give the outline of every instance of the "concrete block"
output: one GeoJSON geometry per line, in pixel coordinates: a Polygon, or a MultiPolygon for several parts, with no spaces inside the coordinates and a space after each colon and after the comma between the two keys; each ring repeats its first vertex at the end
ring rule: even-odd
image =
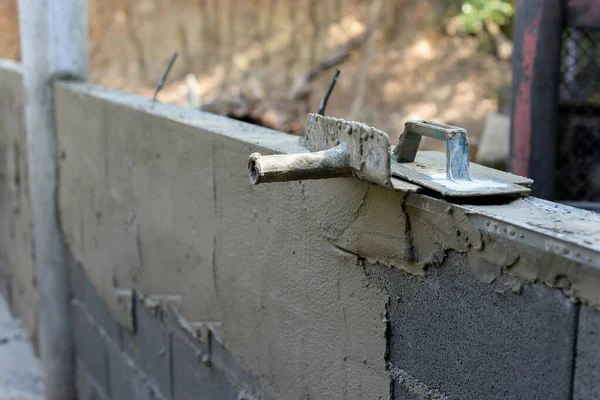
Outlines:
{"type": "Polygon", "coordinates": [[[476,163],[503,170],[506,170],[509,151],[510,133],[510,117],[506,115],[495,113],[488,115],[483,132],[480,139],[476,157],[476,163]]]}
{"type": "Polygon", "coordinates": [[[88,284],[85,291],[84,302],[86,310],[91,314],[95,321],[108,337],[116,343],[119,343],[120,335],[120,327],[107,308],[106,305],[93,286],[86,280],[88,284]]]}
{"type": "Polygon", "coordinates": [[[203,354],[190,342],[186,339],[176,334],[172,334],[173,364],[173,396],[174,400],[200,400],[204,399],[209,400],[215,399],[224,400],[237,400],[238,396],[238,390],[234,384],[228,380],[224,372],[220,370],[210,363],[205,363],[202,358],[203,354]]]}
{"type": "Polygon", "coordinates": [[[276,398],[272,394],[267,388],[262,385],[260,379],[242,368],[239,363],[221,343],[213,339],[211,342],[210,360],[214,368],[225,372],[230,381],[235,382],[238,387],[239,391],[247,396],[240,399],[243,400],[259,398],[263,400],[272,400],[276,398]]]}
{"type": "Polygon", "coordinates": [[[598,399],[600,395],[600,312],[596,311],[584,306],[580,308],[579,324],[577,342],[573,400],[587,400],[598,399]]]}
{"type": "Polygon", "coordinates": [[[107,372],[107,356],[104,338],[90,319],[92,319],[80,305],[77,305],[72,308],[73,314],[73,324],[76,354],[78,361],[78,365],[84,366],[87,372],[102,389],[106,393],[108,393],[109,384],[107,372]]]}
{"type": "Polygon", "coordinates": [[[401,382],[395,381],[393,384],[393,394],[392,399],[413,400],[422,400],[424,397],[417,393],[410,392],[408,388],[401,382]]]}
{"type": "Polygon", "coordinates": [[[152,311],[145,308],[142,301],[138,300],[136,307],[136,323],[137,327],[135,335],[125,331],[123,333],[123,346],[127,353],[139,367],[141,370],[163,395],[168,396],[171,391],[171,382],[172,376],[170,364],[170,352],[169,333],[167,327],[163,322],[160,314],[155,315],[152,311]]]}
{"type": "Polygon", "coordinates": [[[170,332],[185,338],[194,343],[194,346],[201,352],[205,354],[209,353],[209,349],[213,344],[211,339],[208,325],[200,325],[197,323],[185,319],[178,310],[170,306],[168,306],[163,309],[163,321],[168,327],[170,332]]]}
{"type": "Polygon", "coordinates": [[[85,284],[85,276],[82,269],[80,265],[75,262],[71,258],[69,265],[69,272],[70,286],[71,294],[72,298],[79,300],[83,304],[84,302],[85,284]]]}
{"type": "Polygon", "coordinates": [[[109,362],[110,395],[113,400],[122,399],[150,400],[167,398],[156,389],[144,376],[129,357],[118,348],[116,344],[107,346],[109,362]]]}
{"type": "Polygon", "coordinates": [[[22,319],[24,325],[33,336],[37,337],[39,313],[35,266],[33,260],[33,229],[29,193],[26,137],[24,123],[24,92],[20,64],[0,59],[0,227],[0,253],[6,268],[10,270],[10,280],[9,289],[11,309],[22,319]]]}
{"type": "MultiPolygon", "coordinates": [[[[183,386],[185,388],[188,375],[184,376],[180,374],[180,370],[185,368],[196,371],[191,379],[195,381],[199,369],[206,368],[202,356],[210,355],[210,368],[219,371],[216,377],[226,376],[229,382],[234,382],[240,393],[244,393],[249,399],[260,398],[266,400],[275,399],[264,387],[259,392],[255,385],[260,385],[260,380],[252,374],[244,370],[226,348],[221,344],[212,327],[204,327],[199,331],[200,335],[190,332],[191,325],[184,329],[180,320],[181,316],[169,308],[164,316],[171,336],[171,345],[173,361],[173,386],[176,392],[181,393],[183,386]],[[183,352],[183,357],[179,353],[183,352]]],[[[247,399],[243,396],[241,400],[247,399]]]]}
{"type": "Polygon", "coordinates": [[[122,353],[116,346],[107,346],[108,356],[108,365],[110,385],[110,391],[112,399],[130,399],[139,398],[135,396],[134,383],[135,376],[131,368],[127,363],[127,355],[122,353]]]}
{"type": "Polygon", "coordinates": [[[82,303],[86,311],[90,314],[94,321],[108,336],[112,340],[116,343],[120,342],[120,327],[108,309],[105,302],[99,295],[96,288],[90,282],[80,264],[72,262],[70,270],[71,280],[72,295],[82,303]]]}
{"type": "Polygon", "coordinates": [[[77,396],[79,400],[111,400],[107,394],[89,372],[85,365],[84,365],[78,360],[76,368],[76,384],[77,396]]]}
{"type": "Polygon", "coordinates": [[[369,267],[368,272],[372,279],[388,291],[391,301],[389,306],[390,334],[389,361],[407,377],[404,386],[396,391],[398,399],[406,398],[399,393],[412,393],[413,397],[423,390],[456,399],[568,399],[571,385],[576,308],[561,292],[538,285],[524,289],[522,294],[505,293],[486,283],[480,282],[471,272],[463,255],[451,252],[440,267],[428,269],[426,278],[406,275],[394,270],[373,266],[369,267]]]}

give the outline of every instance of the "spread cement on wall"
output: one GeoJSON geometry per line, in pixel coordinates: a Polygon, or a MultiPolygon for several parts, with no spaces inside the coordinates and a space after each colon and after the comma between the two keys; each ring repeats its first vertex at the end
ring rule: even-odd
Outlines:
{"type": "MultiPolygon", "coordinates": [[[[550,251],[538,250],[477,229],[465,207],[451,207],[443,200],[399,193],[349,179],[250,186],[246,177],[246,158],[252,151],[306,152],[301,139],[211,115],[162,104],[84,84],[58,84],[56,94],[57,129],[60,147],[60,218],[72,253],[115,317],[124,326],[133,331],[135,318],[121,295],[134,289],[153,298],[178,298],[183,326],[209,326],[243,369],[259,379],[275,398],[419,398],[428,395],[455,397],[471,390],[491,398],[513,388],[513,375],[538,382],[539,373],[553,377],[556,398],[563,398],[571,378],[575,313],[569,295],[575,299],[597,287],[593,267],[583,267],[550,251]],[[457,352],[471,371],[481,364],[480,380],[457,375],[449,359],[457,352]],[[382,284],[368,269],[374,264],[391,284],[382,284]],[[507,317],[506,330],[498,334],[489,327],[507,317]],[[393,305],[400,295],[412,301],[412,309],[393,305]],[[548,363],[534,357],[548,349],[554,356],[548,363]],[[438,351],[428,350],[427,335],[438,344],[438,351]],[[505,359],[506,368],[495,368],[491,361],[505,359]],[[493,393],[488,377],[498,374],[493,393]],[[487,318],[468,317],[471,307],[479,314],[487,318]],[[453,337],[463,340],[459,347],[453,348],[453,337]],[[417,355],[406,358],[406,354],[421,348],[417,355]],[[536,330],[555,333],[537,336],[536,330]]],[[[546,388],[532,385],[530,395],[546,394],[546,388]]],[[[592,233],[581,240],[596,240],[592,233]]]]}
{"type": "MultiPolygon", "coordinates": [[[[404,247],[402,235],[394,233],[397,229],[382,223],[394,207],[377,208],[373,205],[401,204],[401,196],[380,188],[368,187],[354,179],[251,187],[246,176],[246,156],[260,148],[163,118],[147,116],[144,112],[58,86],[56,97],[57,126],[61,154],[60,177],[60,208],[65,234],[74,256],[116,315],[123,315],[115,296],[115,289],[133,287],[147,295],[182,295],[181,314],[190,322],[215,322],[218,336],[242,367],[265,380],[278,398],[389,398],[390,385],[384,358],[386,347],[384,313],[387,296],[381,289],[369,284],[357,257],[331,243],[339,237],[343,243],[361,242],[367,252],[378,253],[375,243],[391,257],[395,246],[404,247]],[[371,234],[361,232],[356,218],[364,218],[365,209],[373,216],[371,234]]],[[[235,122],[195,112],[197,118],[213,119],[214,124],[235,122]]],[[[392,221],[397,225],[405,223],[400,208],[392,221]]],[[[240,134],[249,127],[239,122],[240,134]]]]}
{"type": "Polygon", "coordinates": [[[27,148],[24,124],[24,93],[19,65],[6,61],[0,60],[0,224],[0,282],[0,290],[5,283],[6,289],[4,295],[8,298],[11,308],[22,320],[24,325],[34,338],[33,343],[37,346],[38,295],[36,289],[32,242],[33,236],[29,197],[27,165],[27,148]]]}
{"type": "MultiPolygon", "coordinates": [[[[506,247],[506,241],[476,229],[468,214],[439,200],[422,198],[418,206],[398,193],[349,179],[249,186],[245,162],[252,151],[304,152],[301,139],[211,115],[150,102],[136,97],[79,84],[57,86],[57,118],[61,155],[60,201],[63,227],[74,255],[116,316],[127,326],[131,315],[123,311],[115,297],[115,289],[134,288],[148,295],[182,295],[181,313],[188,322],[211,324],[218,338],[246,370],[265,381],[271,393],[282,398],[386,398],[400,390],[395,369],[385,370],[388,362],[408,375],[403,380],[451,395],[463,395],[472,389],[483,395],[501,394],[512,382],[513,373],[501,369],[482,379],[448,380],[451,366],[431,375],[425,367],[436,359],[436,352],[423,354],[420,367],[394,355],[395,348],[411,344],[411,337],[428,334],[417,321],[433,317],[416,305],[411,318],[398,326],[399,315],[390,305],[398,290],[372,283],[363,270],[366,261],[390,268],[397,286],[405,282],[418,294],[420,285],[430,286],[435,278],[427,269],[437,265],[451,275],[456,268],[469,270],[455,279],[474,293],[466,307],[481,307],[481,313],[502,320],[512,313],[526,321],[535,316],[524,314],[530,298],[541,304],[534,311],[564,314],[564,340],[552,345],[553,334],[540,345],[557,347],[552,364],[541,362],[561,390],[554,390],[555,398],[563,398],[571,380],[574,321],[573,303],[559,291],[529,287],[545,268],[530,248],[506,247]],[[521,263],[539,275],[512,277],[510,268],[521,263]],[[485,296],[508,296],[506,316],[492,299],[479,298],[485,296]],[[486,382],[493,374],[502,374],[497,394],[486,382]],[[448,258],[449,252],[465,252],[468,258],[448,258]],[[399,326],[409,330],[399,339],[393,337],[399,326]],[[396,270],[407,271],[410,281],[396,270]]],[[[529,326],[517,323],[486,360],[491,362],[506,349],[512,348],[514,365],[530,366],[527,340],[536,340],[529,326]],[[511,340],[522,340],[515,349],[511,340]]],[[[432,292],[439,304],[432,309],[442,327],[457,316],[443,289],[432,292]]],[[[465,335],[463,348],[481,352],[486,339],[465,335]]],[[[499,336],[488,330],[489,323],[472,321],[472,328],[485,333],[490,340],[499,336]]],[[[529,367],[516,374],[535,380],[529,367]]],[[[554,266],[566,263],[547,253],[554,266]]],[[[553,323],[551,318],[540,322],[540,330],[553,323]]],[[[535,386],[530,393],[544,393],[545,388],[535,386]]],[[[461,338],[459,324],[452,330],[461,338]]],[[[443,331],[433,335],[442,341],[443,331]]],[[[475,369],[475,359],[466,364],[475,369]]]]}

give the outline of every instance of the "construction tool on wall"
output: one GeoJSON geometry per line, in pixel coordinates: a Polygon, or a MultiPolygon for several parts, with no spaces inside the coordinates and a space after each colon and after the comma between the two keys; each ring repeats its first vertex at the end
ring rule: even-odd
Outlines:
{"type": "Polygon", "coordinates": [[[511,195],[526,195],[533,180],[482,166],[469,162],[468,136],[465,129],[428,121],[408,121],[396,147],[391,148],[389,137],[386,133],[361,123],[317,114],[308,114],[308,148],[311,152],[296,154],[262,155],[256,152],[250,155],[248,163],[251,184],[354,176],[361,180],[392,188],[392,179],[397,178],[437,192],[444,196],[461,197],[511,195]],[[422,136],[446,141],[446,156],[439,152],[417,152],[422,136]]]}
{"type": "Polygon", "coordinates": [[[396,147],[392,150],[388,134],[363,123],[325,116],[325,108],[341,71],[336,70],[319,108],[319,114],[308,114],[308,152],[299,154],[262,155],[258,153],[251,154],[248,161],[249,177],[252,184],[355,176],[359,179],[392,189],[399,187],[395,183],[399,179],[439,193],[444,196],[461,197],[509,195],[523,195],[530,191],[532,180],[478,165],[470,162],[468,136],[465,129],[429,121],[408,121],[396,147]],[[417,152],[423,136],[446,142],[446,156],[439,152],[417,152]]]}

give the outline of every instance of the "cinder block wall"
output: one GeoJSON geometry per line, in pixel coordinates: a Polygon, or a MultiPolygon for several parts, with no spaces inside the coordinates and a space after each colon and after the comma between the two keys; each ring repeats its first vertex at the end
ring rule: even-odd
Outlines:
{"type": "MultiPolygon", "coordinates": [[[[60,152],[60,216],[73,259],[71,273],[79,394],[82,399],[304,399],[503,399],[507,398],[592,399],[599,393],[599,324],[595,288],[599,288],[597,269],[570,261],[543,248],[534,249],[507,237],[481,232],[465,209],[427,196],[394,192],[349,179],[250,186],[246,176],[246,160],[251,151],[278,152],[305,151],[299,138],[194,111],[150,102],[141,98],[83,84],[57,84],[56,107],[60,152]]],[[[2,98],[8,93],[21,93],[18,69],[1,66],[2,98]]],[[[26,270],[15,256],[25,250],[3,243],[4,270],[13,275],[26,270]]],[[[6,137],[22,137],[23,132],[3,122],[0,130],[3,155],[6,137]]],[[[23,104],[21,100],[0,103],[6,121],[21,118],[9,108],[23,104]]],[[[590,233],[585,239],[597,246],[593,227],[598,218],[585,213],[590,233]]],[[[535,202],[517,202],[514,209],[537,211],[535,202]]],[[[31,297],[12,297],[12,305],[20,314],[18,302],[31,301],[31,297]]],[[[16,221],[3,202],[1,211],[8,221],[16,221]]],[[[486,212],[500,212],[504,209],[489,207],[486,212]]]]}

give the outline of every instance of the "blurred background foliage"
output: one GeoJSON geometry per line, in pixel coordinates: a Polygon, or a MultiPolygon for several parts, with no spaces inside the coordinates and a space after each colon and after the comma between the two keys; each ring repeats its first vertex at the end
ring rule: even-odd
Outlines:
{"type": "Polygon", "coordinates": [[[466,31],[473,34],[477,33],[483,30],[486,23],[494,23],[501,27],[511,23],[514,12],[514,2],[506,0],[466,0],[461,7],[461,19],[464,24],[466,31]]]}
{"type": "MultiPolygon", "coordinates": [[[[510,96],[512,47],[511,34],[514,5],[512,0],[109,0],[88,0],[90,39],[91,79],[94,83],[151,97],[168,62],[175,51],[179,56],[159,97],[159,101],[194,107],[295,134],[304,134],[307,112],[315,112],[335,67],[343,71],[328,106],[328,113],[338,117],[356,119],[388,132],[393,141],[399,136],[407,119],[429,119],[467,128],[474,149],[489,113],[506,111],[510,96]]],[[[0,57],[20,60],[17,0],[0,0],[0,57]]],[[[423,147],[434,149],[440,143],[424,141],[423,147]]]]}

